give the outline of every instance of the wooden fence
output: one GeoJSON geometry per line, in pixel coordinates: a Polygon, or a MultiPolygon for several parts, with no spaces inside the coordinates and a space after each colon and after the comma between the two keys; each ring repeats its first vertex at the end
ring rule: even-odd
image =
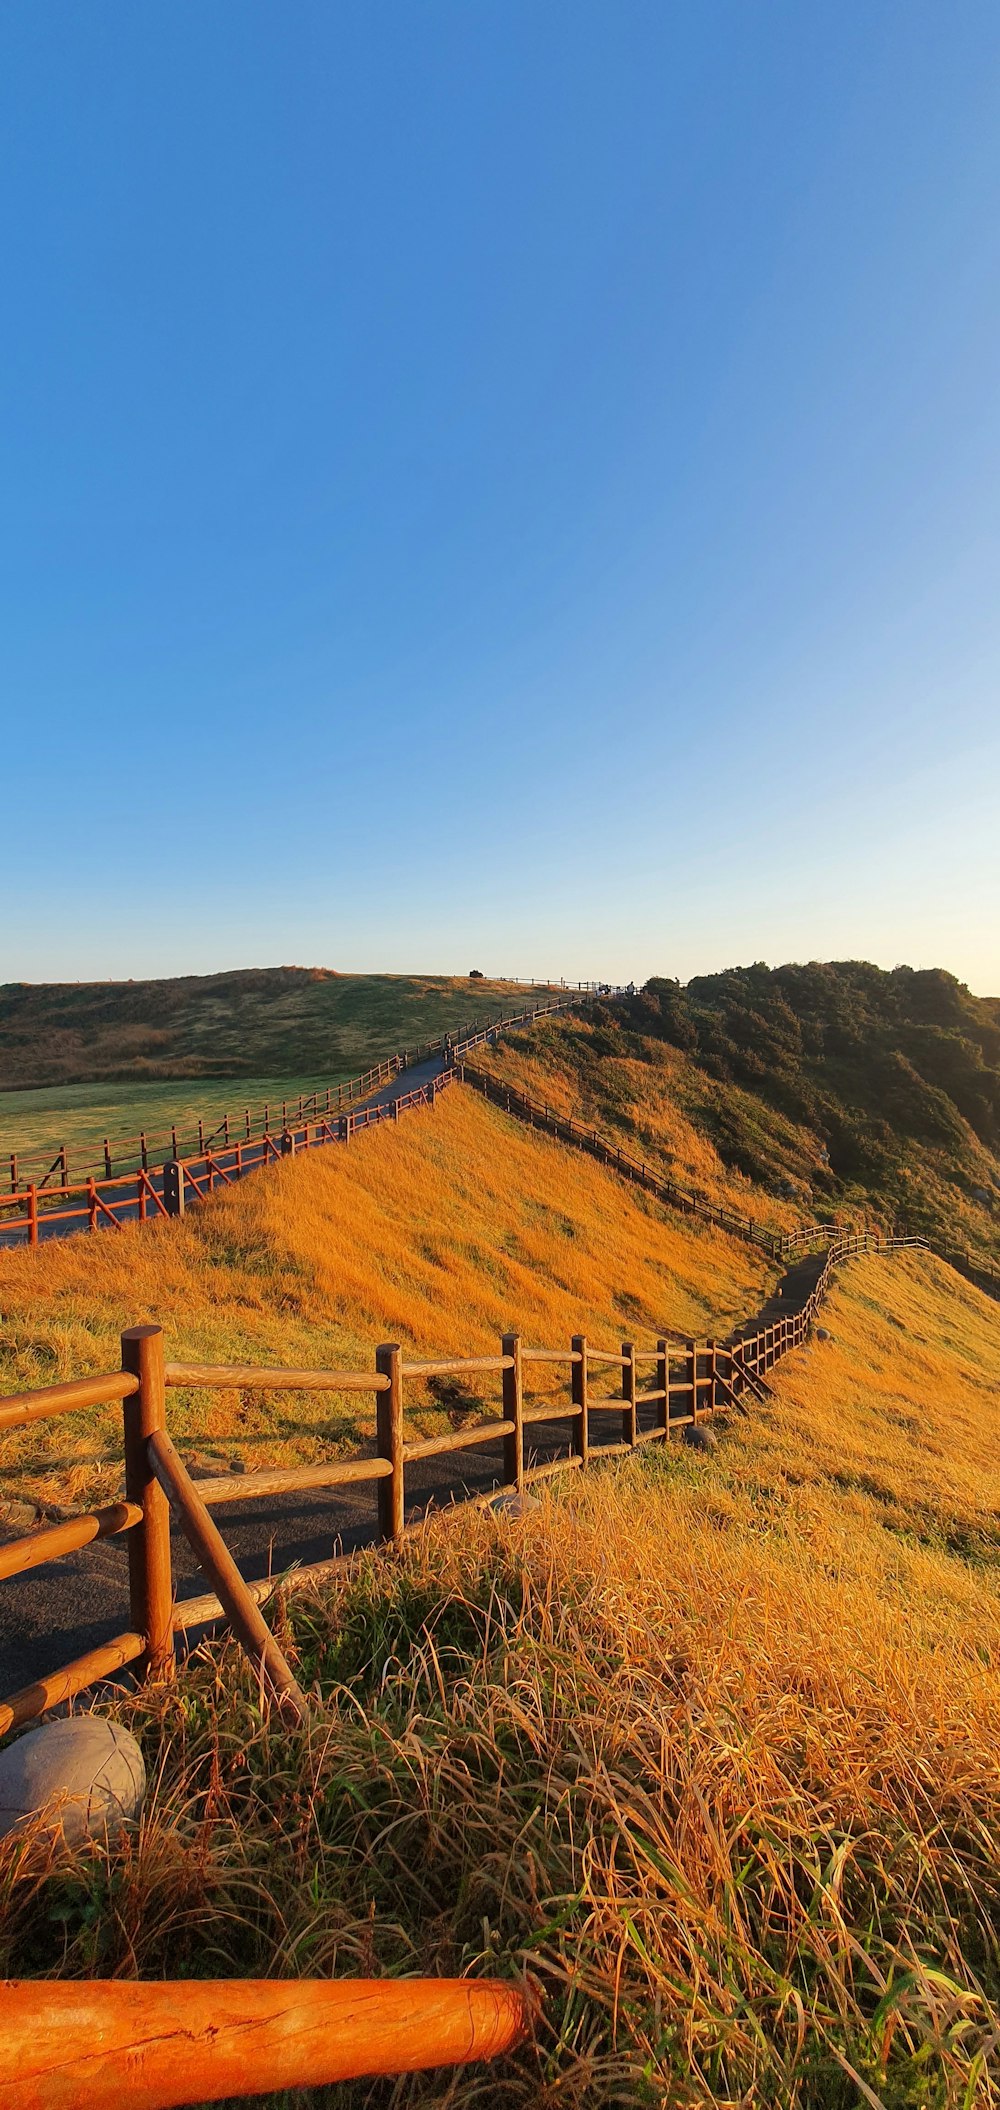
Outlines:
{"type": "Polygon", "coordinates": [[[591,982],[541,984],[518,978],[514,985],[558,991],[553,1000],[465,1022],[436,1040],[403,1047],[352,1079],[316,1088],[313,1092],[243,1107],[236,1116],[228,1112],[220,1118],[195,1117],[184,1136],[176,1122],[156,1136],[142,1130],[127,1138],[104,1138],[100,1155],[82,1162],[74,1155],[74,1178],[71,1182],[69,1146],[62,1144],[50,1160],[47,1154],[30,1166],[23,1151],[7,1153],[10,1196],[21,1196],[32,1186],[39,1195],[54,1191],[63,1194],[84,1183],[89,1175],[111,1182],[117,1176],[145,1170],[166,1159],[203,1158],[207,1150],[227,1150],[237,1139],[247,1143],[263,1133],[278,1132],[339,1113],[369,1096],[401,1071],[440,1054],[446,1043],[474,1045],[503,1026],[529,1022],[532,1017],[594,999],[598,992],[610,990],[610,985],[591,982]]]}
{"type": "MultiPolygon", "coordinates": [[[[254,1170],[289,1155],[333,1142],[346,1142],[363,1129],[419,1105],[433,1104],[436,1092],[452,1071],[383,1102],[364,1103],[406,1069],[439,1055],[450,1064],[456,1053],[491,1042],[502,1032],[592,1000],[583,993],[473,1023],[435,1043],[395,1053],[357,1079],[318,1091],[296,1103],[264,1104],[256,1117],[248,1107],[238,1123],[227,1115],[209,1135],[199,1120],[197,1149],[187,1156],[179,1153],[176,1127],[170,1131],[170,1154],[161,1167],[153,1166],[154,1145],[142,1135],[139,1165],[115,1177],[111,1145],[105,1144],[103,1177],[92,1173],[74,1184],[69,1181],[67,1152],[63,1148],[43,1177],[0,1196],[0,1243],[38,1245],[40,1238],[101,1230],[124,1223],[182,1214],[188,1202],[202,1200],[218,1186],[235,1183],[254,1170]],[[45,1184],[58,1174],[56,1185],[45,1184]]],[[[17,1158],[11,1158],[12,1179],[19,1177],[17,1158]]],[[[135,1139],[115,1147],[124,1153],[135,1139]]]]}
{"type": "MultiPolygon", "coordinates": [[[[820,1244],[834,1245],[850,1233],[832,1221],[804,1225],[787,1232],[774,1231],[760,1221],[716,1203],[654,1172],[650,1166],[602,1138],[596,1129],[558,1112],[471,1065],[463,1056],[458,1071],[464,1081],[504,1111],[528,1125],[590,1155],[631,1184],[639,1186],[668,1207],[697,1218],[759,1248],[774,1261],[791,1258],[820,1244]]],[[[923,1246],[994,1299],[1000,1300],[1000,1275],[990,1264],[974,1259],[969,1251],[942,1246],[922,1235],[910,1236],[901,1225],[891,1235],[866,1229],[865,1234],[874,1240],[873,1250],[910,1243],[923,1246]]]]}
{"type": "MultiPolygon", "coordinates": [[[[0,1546],[0,1578],[11,1578],[109,1535],[128,1534],[130,1623],[125,1631],[0,1703],[0,1735],[135,1662],[152,1677],[171,1673],[177,1633],[222,1617],[229,1622],[278,1706],[298,1719],[308,1710],[291,1668],[262,1619],[259,1605],[277,1587],[273,1579],[248,1584],[240,1574],[210,1513],[221,1506],[299,1491],[369,1482],[375,1488],[374,1537],[398,1545],[407,1529],[406,1470],[417,1461],[491,1444],[502,1446],[500,1478],[484,1499],[521,1491],[549,1475],[670,1439],[744,1395],[766,1396],[770,1368],[806,1337],[835,1267],[852,1254],[925,1244],[857,1232],[831,1245],[818,1280],[798,1307],[754,1332],[717,1340],[658,1340],[655,1347],[597,1347],[580,1335],[563,1347],[531,1347],[516,1334],[504,1335],[496,1356],[413,1360],[392,1343],[377,1348],[372,1370],[307,1370],[182,1363],[165,1360],[162,1331],[154,1325],[129,1329],[122,1336],[121,1369],[0,1399],[0,1433],[60,1414],[121,1399],[123,1406],[124,1499],[0,1546]],[[167,1395],[174,1388],[358,1392],[375,1398],[377,1434],[374,1450],[314,1465],[192,1480],[168,1432],[167,1395]],[[500,1379],[499,1413],[472,1426],[429,1437],[407,1435],[406,1386],[441,1377],[500,1379]],[[171,1511],[214,1587],[207,1595],[176,1601],[173,1587],[170,1530],[171,1511]],[[565,1452],[536,1462],[527,1431],[565,1427],[565,1452]],[[560,1372],[562,1397],[533,1397],[532,1375],[543,1368],[548,1378],[560,1372]],[[596,1395],[594,1385],[610,1371],[620,1388],[615,1399],[596,1395]]],[[[294,1570],[283,1585],[299,1586],[335,1572],[343,1557],[294,1570]]]]}

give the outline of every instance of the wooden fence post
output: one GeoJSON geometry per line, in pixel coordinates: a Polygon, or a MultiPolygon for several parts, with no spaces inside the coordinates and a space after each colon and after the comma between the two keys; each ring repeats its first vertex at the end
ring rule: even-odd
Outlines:
{"type": "Polygon", "coordinates": [[[689,1338],[686,1345],[689,1369],[688,1378],[691,1387],[692,1397],[692,1413],[693,1421],[696,1425],[698,1418],[698,1345],[695,1340],[689,1338]]]}
{"type": "Polygon", "coordinates": [[[523,1373],[521,1336],[508,1332],[502,1336],[502,1355],[513,1359],[513,1367],[502,1372],[502,1418],[515,1422],[514,1432],[504,1437],[504,1477],[507,1484],[516,1486],[518,1493],[524,1490],[523,1373]]]}
{"type": "Polygon", "coordinates": [[[571,1365],[571,1401],[580,1411],[571,1424],[571,1453],[580,1457],[583,1467],[587,1466],[589,1455],[589,1412],[587,1344],[585,1336],[573,1336],[570,1347],[577,1358],[571,1365]]]}
{"type": "Polygon", "coordinates": [[[661,1337],[657,1339],[657,1356],[655,1389],[660,1390],[663,1396],[657,1403],[657,1424],[669,1432],[670,1407],[669,1392],[669,1344],[665,1338],[661,1337]]]}
{"type": "Polygon", "coordinates": [[[163,1334],[157,1325],[130,1327],[121,1336],[122,1368],[139,1378],[139,1390],[123,1402],[126,1500],[142,1505],[143,1522],[127,1535],[132,1629],[146,1636],[145,1666],[148,1677],[170,1678],[174,1671],[173,1594],[171,1567],[169,1503],[154,1474],[147,1453],[147,1436],[166,1427],[163,1334]]]}
{"type": "Polygon", "coordinates": [[[183,1166],[176,1157],[167,1161],[163,1166],[162,1179],[162,1194],[164,1206],[170,1216],[183,1216],[185,1212],[185,1176],[183,1166]]]}
{"type": "Polygon", "coordinates": [[[403,1537],[405,1509],[403,1434],[402,1362],[401,1348],[396,1344],[381,1344],[376,1351],[376,1368],[379,1374],[389,1378],[389,1387],[376,1394],[377,1446],[379,1455],[390,1462],[393,1472],[377,1481],[380,1540],[399,1544],[403,1537]]]}
{"type": "Polygon", "coordinates": [[[710,1411],[714,1413],[717,1405],[717,1382],[718,1368],[717,1344],[714,1338],[707,1342],[708,1360],[709,1395],[708,1403],[710,1411]]]}
{"type": "Polygon", "coordinates": [[[637,1412],[637,1375],[635,1347],[633,1343],[623,1341],[621,1345],[622,1356],[626,1359],[622,1371],[622,1396],[625,1403],[622,1420],[622,1439],[635,1448],[638,1433],[637,1412]]]}
{"type": "Polygon", "coordinates": [[[30,1246],[38,1246],[38,1214],[37,1191],[36,1185],[32,1181],[27,1188],[27,1206],[28,1242],[30,1246]]]}

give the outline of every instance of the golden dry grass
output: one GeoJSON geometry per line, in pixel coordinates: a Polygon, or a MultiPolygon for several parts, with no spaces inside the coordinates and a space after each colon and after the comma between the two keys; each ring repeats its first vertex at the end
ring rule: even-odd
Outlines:
{"type": "Polygon", "coordinates": [[[727,1426],[713,1455],[681,1450],[575,1476],[520,1524],[466,1511],[432,1526],[400,1556],[368,1554],[339,1585],[278,1615],[304,1677],[320,1694],[313,1728],[292,1736],[264,1723],[235,1652],[205,1652],[173,1691],[116,1701],[156,1764],[143,1838],[123,1859],[46,1863],[8,1845],[1,1857],[0,1969],[46,1973],[534,1971],[547,1992],[539,2045],[497,2070],[330,2092],[324,2110],[362,2105],[517,2106],[699,2105],[954,2110],[995,2105],[1000,2084],[1000,1585],[998,1480],[1000,1312],[928,1259],[849,1262],[826,1314],[834,1338],[790,1359],[775,1376],[776,1400],[727,1426]]]}
{"type": "MultiPolygon", "coordinates": [[[[695,1113],[703,1115],[721,1089],[697,1070],[683,1051],[657,1042],[646,1061],[602,1053],[596,1063],[591,1052],[594,1034],[586,1022],[541,1020],[529,1033],[516,1034],[474,1053],[475,1064],[540,1103],[611,1136],[616,1113],[623,1127],[622,1147],[687,1188],[780,1231],[802,1221],[802,1209],[769,1193],[725,1163],[695,1113]]],[[[793,1124],[768,1108],[766,1118],[771,1150],[777,1139],[784,1144],[784,1163],[796,1163],[796,1177],[802,1178],[803,1135],[793,1124]]],[[[763,1111],[748,1095],[729,1085],[725,1094],[743,1105],[751,1119],[763,1111]]]]}
{"type": "MultiPolygon", "coordinates": [[[[156,1224],[0,1254],[0,1387],[7,1392],[117,1366],[122,1326],[156,1320],[173,1359],[371,1368],[377,1342],[393,1338],[422,1356],[483,1354],[512,1326],[534,1345],[565,1346],[575,1330],[616,1347],[623,1334],[648,1343],[662,1330],[718,1331],[755,1310],[773,1274],[756,1252],[667,1213],[592,1162],[508,1120],[473,1094],[455,1088],[442,1095],[438,1107],[250,1178],[175,1224],[156,1224]]],[[[170,1424],[197,1461],[217,1466],[236,1456],[252,1464],[308,1462],[371,1431],[373,1412],[354,1396],[171,1393],[170,1424]]],[[[111,1408],[43,1423],[3,1441],[6,1488],[58,1502],[107,1498],[120,1483],[120,1412],[111,1408]]],[[[415,1426],[430,1428],[426,1398],[414,1393],[415,1426]]]]}

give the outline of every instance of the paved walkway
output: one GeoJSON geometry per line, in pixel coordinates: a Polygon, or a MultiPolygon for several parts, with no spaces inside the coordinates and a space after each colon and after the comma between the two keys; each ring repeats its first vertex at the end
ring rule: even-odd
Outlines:
{"type": "MultiPolygon", "coordinates": [[[[213,1173],[207,1158],[186,1159],[187,1192],[192,1206],[197,1204],[197,1187],[222,1175],[245,1176],[275,1159],[264,1143],[256,1139],[212,1150],[213,1173]]],[[[404,1070],[366,1098],[346,1104],[342,1111],[363,1127],[366,1116],[383,1109],[442,1074],[447,1065],[442,1055],[435,1055],[404,1070]]],[[[90,1235],[85,1206],[78,1193],[72,1196],[70,1205],[78,1215],[70,1225],[60,1220],[58,1188],[41,1191],[38,1230],[40,1240],[78,1235],[90,1235]]],[[[123,1199],[121,1180],[96,1180],[95,1199],[114,1206],[114,1217],[119,1223],[140,1221],[142,1213],[138,1199],[123,1199]]],[[[0,1247],[22,1246],[27,1242],[23,1217],[17,1225],[5,1224],[0,1213],[0,1247]]],[[[298,1150],[306,1146],[303,1120],[293,1116],[287,1128],[298,1150]]],[[[164,1196],[164,1168],[150,1167],[147,1178],[155,1196],[164,1196]]],[[[335,1113],[310,1117],[310,1132],[327,1120],[335,1132],[342,1115],[335,1113]]],[[[97,1217],[97,1229],[113,1232],[114,1224],[102,1210],[97,1217]]],[[[145,1212],[151,1218],[159,1214],[155,1200],[148,1199],[145,1212]]],[[[275,1130],[274,1141],[280,1138],[280,1128],[275,1130]]]]}
{"type": "MultiPolygon", "coordinates": [[[[0,1695],[4,1695],[71,1660],[129,1625],[126,1539],[103,1541],[0,1587],[0,1695]]],[[[376,1483],[353,1486],[226,1504],[214,1513],[242,1572],[250,1581],[372,1543],[376,1536],[376,1483]]],[[[407,1466],[407,1522],[472,1496],[485,1494],[502,1483],[502,1439],[407,1466]]],[[[759,1312],[739,1331],[752,1332],[801,1303],[824,1260],[822,1254],[796,1262],[759,1312]]],[[[185,1541],[175,1530],[173,1560],[178,1600],[197,1595],[209,1587],[185,1541]]],[[[547,1462],[567,1452],[570,1423],[556,1419],[531,1428],[531,1462],[547,1462]]],[[[605,1416],[591,1406],[591,1456],[620,1437],[620,1425],[613,1409],[605,1416]]],[[[640,1427],[651,1427],[657,1409],[640,1405],[640,1427]]]]}

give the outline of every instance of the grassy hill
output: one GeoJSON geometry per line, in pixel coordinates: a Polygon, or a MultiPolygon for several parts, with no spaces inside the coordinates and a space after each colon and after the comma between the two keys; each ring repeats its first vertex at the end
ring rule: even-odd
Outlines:
{"type": "MultiPolygon", "coordinates": [[[[324,969],[279,968],[147,982],[0,986],[0,1155],[15,1153],[28,1165],[48,1164],[65,1145],[75,1175],[99,1165],[103,1139],[137,1139],[141,1129],[166,1149],[172,1122],[187,1137],[195,1134],[199,1116],[211,1127],[228,1112],[238,1120],[246,1103],[273,1105],[362,1073],[395,1049],[438,1038],[474,1016],[496,1014],[530,999],[531,990],[500,982],[464,978],[339,975],[324,969]]],[[[132,1152],[115,1153],[119,1169],[138,1160],[138,1143],[132,1152]]]]}
{"type": "MultiPolygon", "coordinates": [[[[12,1391],[117,1365],[120,1328],[155,1318],[166,1328],[169,1355],[179,1359],[371,1367],[376,1342],[391,1338],[425,1356],[495,1353],[501,1332],[516,1324],[539,1345],[559,1345],[579,1330],[616,1349],[624,1333],[649,1346],[663,1330],[718,1332],[757,1309],[775,1274],[759,1252],[669,1213],[598,1165],[511,1121],[472,1093],[452,1089],[430,1110],[363,1135],[351,1146],[292,1159],[217,1195],[183,1220],[0,1253],[0,1391],[12,1391]]],[[[374,1431],[371,1403],[328,1395],[173,1394],[170,1425],[201,1462],[220,1466],[237,1456],[249,1465],[309,1463],[374,1431]]],[[[38,1424],[2,1446],[7,1490],[81,1503],[114,1497],[120,1476],[121,1416],[115,1407],[38,1424]]],[[[432,1395],[408,1389],[421,1434],[446,1425],[432,1395]]]]}
{"type": "Polygon", "coordinates": [[[994,1260],[1000,1258],[1000,1002],[977,999],[944,972],[883,971],[860,962],[771,969],[759,966],[680,984],[654,978],[638,996],[600,1006],[586,1021],[556,1022],[507,1039],[488,1057],[492,1069],[536,1096],[628,1138],[630,1146],[699,1184],[717,1158],[731,1176],[808,1215],[867,1213],[994,1260]]]}
{"type": "MultiPolygon", "coordinates": [[[[828,1332],[772,1371],[774,1400],[718,1422],[715,1452],[673,1447],[549,1483],[539,1510],[519,1521],[461,1510],[391,1555],[366,1554],[321,1594],[294,1596],[275,1617],[318,1713],[301,1733],[262,1718],[258,1688],[235,1647],[200,1652],[171,1689],[100,1698],[143,1741],[152,1789],[141,1835],[124,1855],[38,1859],[0,1842],[0,1973],[6,1975],[534,1972],[546,1995],[540,2044],[497,2069],[328,2092],[322,2110],[401,2110],[408,2104],[597,2110],[754,2103],[770,2110],[987,2110],[1000,2087],[1000,1308],[928,1255],[849,1262],[824,1313],[828,1332]]],[[[227,1189],[185,1220],[0,1255],[0,1388],[8,1390],[111,1365],[122,1324],[157,1317],[176,1357],[364,1363],[387,1336],[427,1354],[487,1350],[510,1324],[535,1341],[718,1331],[755,1309],[775,1279],[759,1253],[665,1211],[602,1168],[455,1089],[435,1109],[227,1189]]],[[[780,1222],[826,1202],[873,1207],[881,1190],[837,1169],[816,1104],[779,1107],[767,1063],[756,1083],[712,1072],[709,1056],[612,1007],[596,1023],[556,1022],[499,1047],[492,1060],[541,1098],[591,1117],[702,1188],[780,1222]],[[771,1193],[793,1162],[797,1195],[771,1193]]],[[[371,1432],[370,1407],[321,1397],[246,1394],[170,1394],[170,1423],[186,1456],[207,1468],[310,1460],[371,1432]]],[[[43,1423],[4,1439],[5,1491],[82,1502],[119,1490],[120,1411],[111,1408],[43,1423]]],[[[964,1114],[959,1151],[925,1148],[921,1192],[940,1209],[993,1154],[964,1114]]],[[[478,1403],[428,1388],[413,1395],[409,1427],[429,1432],[478,1403]]],[[[921,1155],[897,1122],[882,1173],[901,1180],[921,1155]]],[[[863,1043],[837,1102],[866,1122],[863,1043]]],[[[817,1054],[799,1060],[802,1089],[834,1090],[817,1054]]]]}
{"type": "MultiPolygon", "coordinates": [[[[1000,1834],[1000,1310],[925,1257],[850,1262],[827,1309],[833,1339],[794,1354],[774,1374],[776,1399],[723,1431],[714,1455],[674,1449],[567,1479],[522,1523],[462,1511],[392,1557],[365,1556],[336,1588],[289,1600],[281,1637],[324,1700],[316,1727],[303,1733],[262,1726],[257,1689],[236,1649],[194,1659],[175,1688],[109,1703],[144,1742],[154,1784],[141,1837],[127,1856],[18,1867],[16,1848],[0,1847],[0,1970],[9,1975],[534,1972],[546,1995],[540,2046],[491,2071],[337,2090],[322,2099],[328,2110],[410,2104],[596,2110],[753,2103],[779,2110],[969,2110],[995,2101],[1000,2000],[998,1841],[1000,1834]]],[[[388,1267],[389,1308],[405,1294],[388,1267]]]]}
{"type": "Polygon", "coordinates": [[[340,974],[325,968],[281,967],[158,980],[57,985],[9,984],[0,986],[0,1089],[115,1081],[321,1076],[354,1075],[397,1047],[436,1037],[479,1010],[495,1011],[511,1000],[512,984],[455,977],[340,974]]]}

